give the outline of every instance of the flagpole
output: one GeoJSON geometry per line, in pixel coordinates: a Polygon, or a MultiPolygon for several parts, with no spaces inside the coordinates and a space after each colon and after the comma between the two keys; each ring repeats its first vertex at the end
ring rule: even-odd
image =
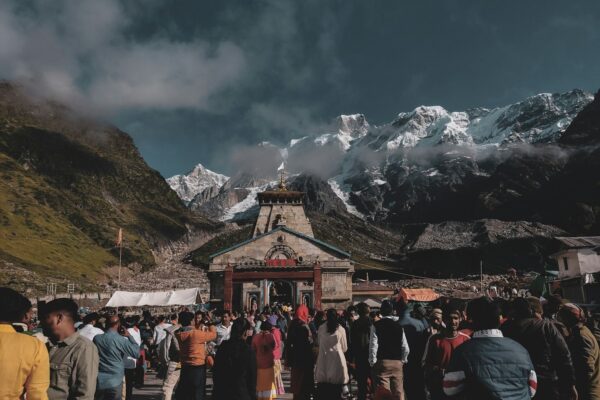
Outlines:
{"type": "Polygon", "coordinates": [[[122,239],[121,239],[119,247],[119,260],[118,279],[118,290],[120,290],[121,274],[122,256],[122,239]]]}

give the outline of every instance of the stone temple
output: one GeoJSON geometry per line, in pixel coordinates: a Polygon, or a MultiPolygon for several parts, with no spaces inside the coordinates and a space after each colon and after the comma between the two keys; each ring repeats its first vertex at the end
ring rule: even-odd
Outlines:
{"type": "Polygon", "coordinates": [[[287,190],[282,173],[279,189],[258,193],[258,199],[260,210],[253,229],[252,237],[245,241],[211,255],[211,260],[208,273],[211,290],[211,302],[219,305],[228,310],[261,309],[268,304],[279,303],[302,304],[320,309],[348,307],[352,300],[352,278],[354,267],[350,254],[342,250],[315,238],[311,224],[305,213],[303,202],[304,193],[287,190]]]}

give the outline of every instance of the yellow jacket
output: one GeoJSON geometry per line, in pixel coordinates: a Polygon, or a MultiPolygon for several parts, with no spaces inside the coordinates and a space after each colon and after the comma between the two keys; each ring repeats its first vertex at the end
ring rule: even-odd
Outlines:
{"type": "Polygon", "coordinates": [[[49,364],[49,357],[45,345],[38,339],[21,333],[17,333],[11,325],[5,324],[0,324],[0,400],[18,400],[25,391],[28,400],[48,400],[47,391],[50,383],[49,364]]]}

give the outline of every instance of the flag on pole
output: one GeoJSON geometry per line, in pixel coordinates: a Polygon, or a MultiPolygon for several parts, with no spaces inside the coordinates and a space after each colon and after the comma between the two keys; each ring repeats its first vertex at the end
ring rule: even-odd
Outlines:
{"type": "Polygon", "coordinates": [[[282,162],[280,166],[278,167],[277,171],[281,171],[285,169],[285,162],[282,162]]]}
{"type": "Polygon", "coordinates": [[[123,233],[122,228],[119,228],[118,234],[117,238],[116,243],[117,246],[121,246],[123,239],[123,233]]]}

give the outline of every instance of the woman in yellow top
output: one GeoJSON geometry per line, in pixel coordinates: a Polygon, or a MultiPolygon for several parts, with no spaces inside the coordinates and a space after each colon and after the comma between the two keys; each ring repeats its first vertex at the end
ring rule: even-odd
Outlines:
{"type": "Polygon", "coordinates": [[[37,338],[16,332],[11,323],[23,322],[27,313],[32,308],[29,300],[10,288],[0,287],[0,347],[0,400],[19,400],[25,393],[27,400],[48,400],[47,392],[49,385],[49,359],[47,350],[44,344],[37,338]]]}

